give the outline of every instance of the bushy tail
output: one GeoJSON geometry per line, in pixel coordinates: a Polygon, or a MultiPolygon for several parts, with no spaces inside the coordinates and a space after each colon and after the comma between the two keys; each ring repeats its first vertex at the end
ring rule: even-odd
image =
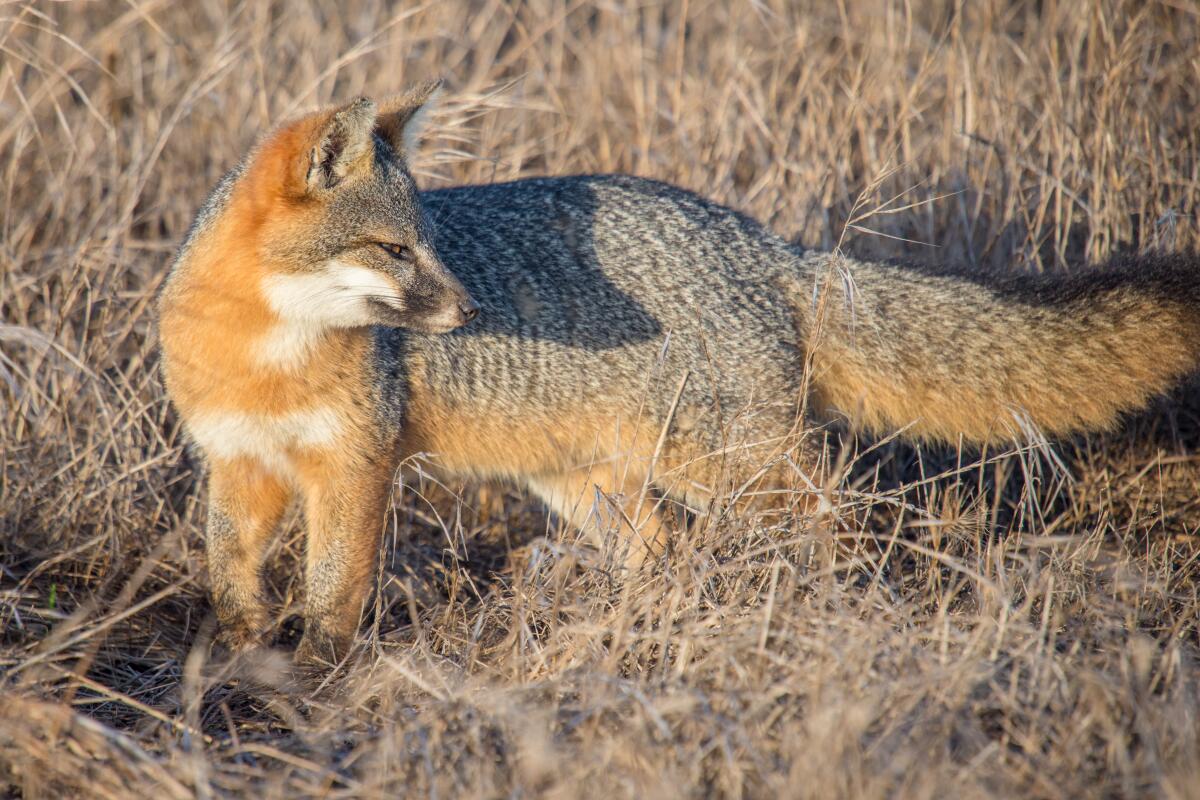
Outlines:
{"type": "Polygon", "coordinates": [[[808,261],[818,290],[804,298],[802,307],[811,367],[812,400],[816,408],[848,416],[857,424],[878,431],[901,429],[916,438],[983,443],[1025,438],[1037,431],[1048,436],[1111,426],[1123,411],[1138,408],[1200,367],[1200,260],[1189,256],[1148,256],[1062,275],[994,277],[867,263],[823,255],[808,261]]]}

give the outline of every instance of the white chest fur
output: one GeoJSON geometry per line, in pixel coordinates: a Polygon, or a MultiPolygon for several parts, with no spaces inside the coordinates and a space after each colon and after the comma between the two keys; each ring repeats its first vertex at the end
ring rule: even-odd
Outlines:
{"type": "Polygon", "coordinates": [[[201,412],[188,421],[187,427],[192,436],[209,457],[225,460],[249,458],[273,469],[287,469],[292,454],[306,450],[318,449],[335,444],[343,433],[343,421],[333,409],[326,406],[274,415],[221,411],[201,412]]]}

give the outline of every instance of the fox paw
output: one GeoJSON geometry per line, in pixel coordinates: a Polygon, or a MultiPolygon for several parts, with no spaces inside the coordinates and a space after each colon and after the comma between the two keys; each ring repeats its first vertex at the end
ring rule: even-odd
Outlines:
{"type": "Polygon", "coordinates": [[[232,654],[237,654],[251,650],[261,645],[265,624],[257,622],[240,621],[232,623],[220,623],[216,641],[218,646],[232,654]]]}
{"type": "Polygon", "coordinates": [[[295,652],[294,660],[297,665],[310,670],[327,672],[337,667],[349,651],[353,642],[353,637],[340,636],[309,627],[305,632],[295,652]]]}

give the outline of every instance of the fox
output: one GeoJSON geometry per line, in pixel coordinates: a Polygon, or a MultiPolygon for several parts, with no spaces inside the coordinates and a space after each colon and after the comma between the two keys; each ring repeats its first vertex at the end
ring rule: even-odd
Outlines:
{"type": "Polygon", "coordinates": [[[1194,256],[1154,255],[1120,259],[1098,268],[1036,275],[865,261],[791,243],[744,214],[667,183],[623,175],[548,177],[421,191],[410,170],[441,83],[434,80],[378,101],[362,97],[295,118],[268,132],[211,192],[177,251],[157,303],[161,365],[167,394],[207,473],[206,560],[220,640],[234,651],[259,646],[270,626],[261,577],[268,545],[291,503],[301,503],[305,528],[303,632],[293,658],[300,664],[334,666],[351,650],[371,587],[388,504],[399,467],[417,457],[439,477],[515,483],[543,501],[563,523],[583,531],[602,517],[613,521],[631,571],[663,554],[673,530],[664,499],[703,513],[730,498],[738,507],[814,514],[816,493],[784,489],[822,484],[809,432],[833,422],[922,441],[981,446],[1014,441],[1034,430],[1049,438],[1105,429],[1196,372],[1200,355],[1200,281],[1194,256]]]}

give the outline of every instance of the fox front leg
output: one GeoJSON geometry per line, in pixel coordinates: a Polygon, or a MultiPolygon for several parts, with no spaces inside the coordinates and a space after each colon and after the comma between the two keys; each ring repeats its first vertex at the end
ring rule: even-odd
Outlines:
{"type": "Polygon", "coordinates": [[[231,649],[240,650],[257,643],[267,623],[268,616],[261,585],[261,570],[267,546],[286,508],[291,492],[286,484],[266,469],[249,461],[212,462],[209,484],[209,504],[205,538],[212,601],[219,623],[219,640],[231,649]]]}
{"type": "Polygon", "coordinates": [[[385,454],[375,458],[362,458],[350,465],[325,462],[310,462],[301,471],[307,523],[305,630],[296,654],[296,661],[307,666],[327,668],[336,664],[349,650],[358,628],[363,607],[371,586],[395,464],[385,454]]]}

